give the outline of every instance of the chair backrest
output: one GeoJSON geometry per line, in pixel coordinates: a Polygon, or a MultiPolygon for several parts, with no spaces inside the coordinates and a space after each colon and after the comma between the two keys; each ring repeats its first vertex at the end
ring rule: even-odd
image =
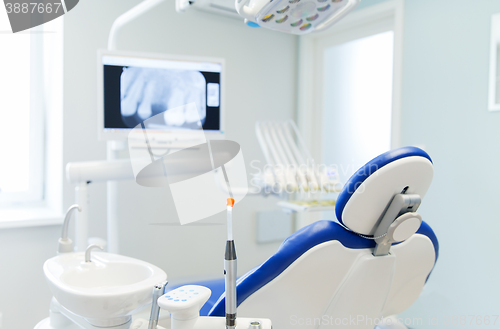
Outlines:
{"type": "MultiPolygon", "coordinates": [[[[263,263],[247,273],[237,281],[238,316],[258,316],[272,319],[274,329],[284,329],[293,326],[301,328],[373,328],[381,318],[400,313],[409,307],[418,297],[437,259],[438,253],[438,241],[431,228],[423,221],[417,232],[404,241],[392,245],[389,255],[376,257],[372,254],[376,243],[370,238],[395,194],[403,191],[424,197],[432,179],[432,161],[425,152],[417,148],[407,147],[387,152],[367,163],[347,182],[337,201],[336,212],[340,224],[332,221],[318,221],[298,231],[285,240],[276,253],[263,263]]],[[[224,316],[225,297],[223,294],[210,310],[209,315],[224,316]]]]}

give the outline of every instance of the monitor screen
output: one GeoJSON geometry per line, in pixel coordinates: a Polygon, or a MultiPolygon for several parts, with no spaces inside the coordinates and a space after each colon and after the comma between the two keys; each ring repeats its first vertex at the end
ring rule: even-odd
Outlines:
{"type": "Polygon", "coordinates": [[[134,56],[130,55],[106,53],[100,56],[100,62],[102,81],[102,117],[101,131],[106,135],[105,139],[110,139],[124,137],[129,130],[142,123],[145,129],[159,133],[166,132],[173,133],[177,132],[188,133],[193,130],[203,130],[207,132],[222,132],[221,119],[222,111],[221,90],[223,64],[221,60],[200,60],[174,59],[150,55],[134,56]],[[195,105],[186,107],[187,104],[195,105]]]}

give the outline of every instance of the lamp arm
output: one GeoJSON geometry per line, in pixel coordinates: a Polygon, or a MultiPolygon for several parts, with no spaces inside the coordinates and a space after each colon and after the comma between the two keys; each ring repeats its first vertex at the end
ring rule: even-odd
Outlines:
{"type": "Polygon", "coordinates": [[[116,50],[117,46],[117,36],[120,29],[125,25],[134,20],[138,17],[148,12],[161,3],[166,0],[145,0],[140,3],[123,14],[116,19],[113,23],[109,34],[108,43],[108,50],[116,50]]]}

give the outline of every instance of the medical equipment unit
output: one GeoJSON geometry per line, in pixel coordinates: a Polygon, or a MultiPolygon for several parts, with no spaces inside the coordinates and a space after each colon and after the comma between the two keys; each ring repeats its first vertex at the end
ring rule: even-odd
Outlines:
{"type": "MultiPolygon", "coordinates": [[[[48,260],[44,265],[44,272],[54,297],[51,303],[50,317],[37,324],[37,329],[110,328],[128,329],[133,328],[160,328],[159,323],[168,326],[168,318],[161,323],[160,307],[170,312],[171,328],[220,328],[225,326],[232,329],[247,328],[253,325],[263,329],[271,329],[271,320],[262,318],[236,318],[236,255],[232,233],[232,208],[246,193],[232,195],[231,180],[240,192],[237,176],[242,176],[246,187],[246,173],[239,145],[233,141],[219,140],[222,135],[222,61],[208,59],[204,61],[182,58],[168,58],[107,52],[100,54],[101,94],[101,118],[99,131],[104,139],[119,140],[127,136],[130,160],[121,160],[67,164],[67,176],[69,181],[77,184],[77,199],[85,206],[73,205],[68,211],[61,240],[64,244],[64,253],[48,260]],[[151,264],[113,253],[92,253],[99,245],[82,246],[88,240],[86,216],[78,217],[76,230],[82,229],[83,233],[77,233],[77,252],[73,252],[72,244],[67,237],[67,224],[72,213],[77,209],[83,214],[88,206],[87,187],[89,183],[135,178],[137,183],[144,186],[165,186],[173,182],[179,183],[188,176],[193,180],[212,170],[216,177],[224,175],[226,186],[220,188],[222,196],[229,192],[230,199],[223,198],[224,207],[208,211],[228,210],[228,234],[225,261],[226,289],[233,298],[228,298],[228,310],[233,310],[223,317],[199,317],[199,309],[211,293],[205,287],[190,287],[181,299],[163,297],[167,285],[165,272],[151,264]],[[146,315],[136,314],[150,303],[149,321],[141,319],[146,315]],[[236,171],[243,167],[243,175],[236,171]]],[[[108,243],[116,244],[115,233],[108,226],[108,243]]],[[[188,217],[180,215],[178,219],[192,220],[193,212],[188,217]]],[[[175,200],[177,190],[171,192],[175,200]]],[[[179,215],[181,209],[176,206],[179,215]]]]}
{"type": "MultiPolygon", "coordinates": [[[[116,190],[116,186],[108,189],[108,252],[98,252],[103,246],[88,244],[87,223],[88,209],[87,186],[89,182],[112,182],[119,179],[133,179],[148,186],[148,180],[141,180],[127,161],[115,159],[117,141],[121,143],[138,127],[147,134],[146,145],[128,138],[129,151],[142,150],[151,156],[146,168],[169,168],[181,176],[188,168],[192,177],[206,173],[206,166],[178,166],[187,146],[199,142],[200,131],[210,139],[203,141],[210,150],[223,135],[224,94],[223,61],[114,52],[117,29],[164,0],[146,0],[115,20],[110,35],[110,50],[99,53],[100,138],[108,141],[108,161],[67,165],[68,181],[77,184],[77,203],[68,210],[57,255],[45,262],[43,270],[53,296],[50,307],[50,317],[41,321],[34,329],[87,329],[94,328],[137,329],[173,328],[178,329],[226,328],[230,329],[311,328],[361,328],[396,329],[407,328],[395,318],[417,299],[433,268],[438,256],[438,241],[432,230],[417,212],[432,180],[433,166],[428,154],[415,147],[399,148],[380,155],[358,170],[341,190],[335,170],[316,165],[308,153],[293,122],[257,124],[257,136],[271,169],[261,178],[265,190],[277,187],[296,194],[339,193],[336,203],[320,210],[334,208],[339,222],[322,220],[306,226],[286,239],[274,255],[236,280],[236,253],[232,236],[233,190],[223,166],[213,166],[223,157],[213,157],[211,167],[222,167],[215,177],[224,177],[227,186],[216,186],[231,197],[226,200],[228,237],[226,243],[225,278],[174,287],[168,285],[166,273],[154,265],[113,252],[117,250],[116,190]],[[68,223],[74,210],[78,210],[75,251],[67,233],[68,223]],[[169,319],[162,319],[160,308],[171,314],[169,319]],[[176,149],[174,158],[161,157],[176,149]]],[[[326,28],[354,8],[358,0],[296,0],[282,1],[236,0],[236,8],[249,25],[260,25],[283,32],[302,34],[326,28]]],[[[186,9],[185,1],[176,0],[177,9],[186,9]]]]}
{"type": "MultiPolygon", "coordinates": [[[[225,319],[217,316],[208,316],[200,317],[200,311],[211,296],[212,292],[209,288],[201,285],[185,285],[166,292],[162,297],[158,298],[157,303],[161,308],[170,311],[171,321],[171,328],[178,329],[207,328],[227,328],[225,329],[252,328],[272,328],[272,322],[268,319],[244,318],[237,318],[237,293],[236,289],[237,261],[232,229],[232,214],[235,201],[232,197],[227,199],[227,238],[224,265],[224,275],[225,303],[224,307],[225,319]]],[[[230,196],[232,196],[231,188],[228,177],[223,166],[222,169],[230,196]]],[[[145,321],[138,320],[132,324],[143,325],[137,329],[145,329],[145,321]]]]}
{"type": "MultiPolygon", "coordinates": [[[[140,260],[111,253],[91,253],[95,249],[104,249],[99,245],[89,245],[85,252],[73,252],[71,241],[67,237],[67,227],[72,213],[82,208],[75,204],[68,209],[62,232],[62,237],[59,241],[58,255],[46,261],[43,268],[50,289],[54,296],[50,306],[50,317],[39,322],[35,329],[82,329],[99,328],[132,329],[160,329],[160,307],[170,313],[170,328],[188,329],[217,328],[242,329],[251,328],[272,329],[272,324],[269,319],[259,318],[236,318],[236,256],[232,231],[232,209],[235,203],[234,198],[227,198],[227,229],[228,233],[225,257],[225,288],[229,297],[226,302],[228,313],[223,317],[200,317],[200,310],[212,293],[209,288],[193,285],[181,287],[165,294],[167,284],[165,272],[153,265],[140,260]],[[137,313],[151,303],[149,322],[140,315],[132,323],[132,315],[137,313]]],[[[232,191],[223,164],[222,166],[227,185],[227,190],[232,191]]]]}
{"type": "MultiPolygon", "coordinates": [[[[417,299],[437,260],[439,247],[435,234],[416,211],[425,196],[433,177],[432,159],[423,150],[413,147],[403,147],[382,154],[361,167],[347,182],[339,195],[335,209],[338,221],[322,220],[305,227],[287,238],[273,256],[238,279],[235,287],[238,315],[243,317],[258,314],[264,318],[237,318],[237,328],[270,328],[272,318],[274,328],[287,328],[291,325],[301,328],[325,328],[329,327],[394,329],[407,328],[394,316],[406,309],[417,299]]],[[[226,321],[226,297],[224,280],[213,280],[177,287],[165,287],[166,274],[155,266],[136,259],[108,253],[91,253],[92,246],[85,252],[64,252],[44,263],[44,271],[55,298],[51,301],[50,317],[39,323],[35,329],[67,329],[109,327],[124,329],[137,328],[144,329],[158,322],[158,306],[171,312],[172,328],[223,328],[226,321]],[[153,296],[157,297],[164,288],[166,293],[151,307],[151,320],[137,320],[130,324],[130,315],[151,302],[151,287],[155,288],[153,296]]],[[[69,209],[67,218],[80,206],[74,205],[69,209]]]]}
{"type": "MultiPolygon", "coordinates": [[[[392,329],[407,328],[396,315],[407,309],[417,299],[437,260],[439,247],[435,234],[416,211],[429,188],[433,175],[433,164],[428,154],[419,148],[403,147],[385,153],[375,158],[359,169],[347,182],[339,195],[335,210],[339,222],[328,220],[317,221],[301,229],[285,240],[274,255],[239,278],[237,284],[238,315],[258,314],[272,320],[274,328],[323,328],[392,329]]],[[[202,315],[223,316],[225,312],[225,296],[222,279],[194,283],[206,287],[221,294],[212,294],[201,311],[202,315]]]]}
{"type": "Polygon", "coordinates": [[[306,34],[315,31],[321,31],[331,26],[344,17],[357,6],[360,0],[259,0],[176,0],[176,11],[183,12],[191,6],[197,8],[226,15],[234,16],[234,7],[240,16],[244,18],[244,22],[251,27],[262,27],[282,32],[300,35],[306,34]]]}

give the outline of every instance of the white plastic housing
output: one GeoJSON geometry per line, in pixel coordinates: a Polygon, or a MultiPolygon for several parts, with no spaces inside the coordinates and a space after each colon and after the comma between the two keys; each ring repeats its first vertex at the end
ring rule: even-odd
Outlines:
{"type": "Polygon", "coordinates": [[[211,290],[205,287],[196,285],[187,285],[178,288],[167,293],[158,299],[158,305],[163,309],[171,313],[172,319],[181,321],[190,320],[199,316],[199,311],[209,298],[211,294],[211,290]]]}
{"type": "Polygon", "coordinates": [[[421,216],[417,213],[406,213],[397,218],[390,226],[387,235],[388,239],[394,242],[399,242],[403,241],[407,239],[417,232],[420,227],[422,220],[421,216]]]}
{"type": "Polygon", "coordinates": [[[287,328],[316,329],[339,328],[373,329],[375,319],[401,313],[409,307],[418,297],[434,264],[436,255],[431,240],[424,235],[416,234],[405,241],[392,247],[390,256],[374,257],[371,249],[352,249],[344,247],[339,241],[329,241],[316,246],[305,253],[277,277],[244,300],[238,307],[238,316],[246,317],[254,315],[272,319],[274,328],[287,328]],[[355,319],[356,324],[346,325],[339,325],[351,318],[355,319]],[[326,320],[320,325],[312,320],[317,318],[326,320]]]}
{"type": "Polygon", "coordinates": [[[431,183],[433,176],[433,165],[428,159],[418,156],[411,156],[394,161],[377,170],[362,183],[351,196],[344,208],[342,214],[342,220],[343,224],[353,231],[359,233],[367,235],[373,235],[376,229],[379,220],[394,196],[407,187],[406,194],[414,194],[418,195],[423,199],[431,183]]]}
{"type": "MultiPolygon", "coordinates": [[[[205,287],[196,285],[187,285],[178,288],[167,293],[158,299],[158,305],[163,309],[171,313],[171,329],[216,329],[225,328],[225,317],[199,317],[199,311],[211,295],[211,290],[205,287]]],[[[272,324],[269,319],[255,318],[237,318],[235,329],[272,329],[272,324]]]]}
{"type": "Polygon", "coordinates": [[[313,31],[319,31],[327,28],[341,19],[355,8],[360,0],[279,0],[275,1],[263,0],[236,0],[236,9],[239,14],[247,20],[255,23],[263,27],[283,32],[300,35],[309,33],[313,31]]]}

